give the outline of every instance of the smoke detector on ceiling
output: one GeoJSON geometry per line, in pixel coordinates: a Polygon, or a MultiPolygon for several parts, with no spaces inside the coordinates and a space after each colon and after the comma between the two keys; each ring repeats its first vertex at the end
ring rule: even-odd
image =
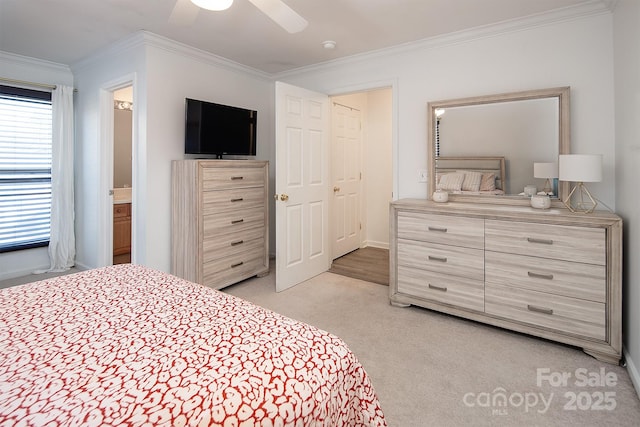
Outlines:
{"type": "Polygon", "coordinates": [[[323,42],[322,41],[322,45],[325,49],[329,49],[330,50],[335,48],[336,46],[336,42],[331,40],[327,40],[323,42]]]}

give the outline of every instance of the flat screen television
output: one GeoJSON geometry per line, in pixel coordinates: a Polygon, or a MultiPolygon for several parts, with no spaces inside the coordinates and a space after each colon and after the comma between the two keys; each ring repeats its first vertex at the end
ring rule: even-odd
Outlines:
{"type": "Polygon", "coordinates": [[[256,156],[257,111],[186,98],[185,103],[185,154],[208,155],[214,155],[218,158],[227,155],[256,156]]]}

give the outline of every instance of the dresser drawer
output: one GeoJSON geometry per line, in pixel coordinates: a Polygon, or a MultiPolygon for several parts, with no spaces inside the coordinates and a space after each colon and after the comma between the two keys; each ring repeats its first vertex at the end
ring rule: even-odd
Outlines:
{"type": "Polygon", "coordinates": [[[606,315],[605,304],[522,289],[518,288],[486,283],[485,288],[485,313],[540,327],[564,333],[583,336],[600,340],[606,340],[606,315]]]}
{"type": "Polygon", "coordinates": [[[265,209],[254,208],[241,211],[233,211],[219,212],[203,216],[204,238],[218,238],[218,234],[233,234],[237,235],[249,229],[259,226],[264,228],[265,220],[265,209]]]}
{"type": "Polygon", "coordinates": [[[222,234],[217,235],[213,238],[208,239],[204,239],[202,244],[203,248],[204,259],[214,259],[223,257],[232,253],[241,252],[247,249],[247,245],[251,242],[260,240],[264,245],[265,229],[261,224],[238,232],[222,234]]]}
{"type": "Polygon", "coordinates": [[[398,265],[407,266],[454,276],[458,276],[478,280],[484,280],[484,254],[482,250],[417,241],[399,239],[397,246],[398,265]]]}
{"type": "Polygon", "coordinates": [[[245,278],[255,274],[262,267],[267,268],[264,248],[260,248],[228,256],[223,258],[208,262],[203,262],[203,284],[215,288],[219,288],[230,283],[238,282],[241,278],[245,278]]]}
{"type": "Polygon", "coordinates": [[[484,248],[484,219],[468,218],[413,212],[398,212],[398,219],[397,232],[399,238],[415,240],[480,249],[484,248]]]}
{"type": "MultiPolygon", "coordinates": [[[[232,242],[228,243],[224,250],[213,250],[209,249],[205,246],[203,253],[203,261],[206,263],[230,256],[240,254],[253,252],[257,249],[264,249],[264,235],[252,240],[239,238],[235,234],[230,237],[237,237],[232,242]]],[[[228,239],[220,239],[224,241],[228,239]]]]}
{"type": "Polygon", "coordinates": [[[233,210],[242,211],[249,208],[258,208],[263,209],[265,206],[265,194],[264,189],[260,187],[254,188],[246,188],[230,189],[214,191],[207,191],[203,193],[203,214],[210,214],[219,211],[224,211],[233,210]]]}
{"type": "Polygon", "coordinates": [[[487,251],[485,255],[485,279],[486,283],[511,286],[570,297],[579,298],[602,303],[606,302],[606,268],[602,265],[585,264],[559,260],[545,259],[520,255],[502,253],[487,251]]]}
{"type": "Polygon", "coordinates": [[[445,274],[430,272],[410,267],[398,265],[398,292],[428,300],[481,312],[484,312],[484,285],[482,280],[476,280],[457,277],[445,274]]]}
{"type": "Polygon", "coordinates": [[[227,168],[203,167],[202,171],[203,175],[202,186],[204,191],[220,189],[251,187],[262,187],[265,185],[264,178],[265,173],[263,168],[231,167],[227,168]]]}
{"type": "Polygon", "coordinates": [[[593,228],[542,224],[538,223],[527,223],[487,220],[485,224],[485,249],[491,251],[529,255],[538,257],[602,265],[606,265],[606,241],[605,230],[601,228],[593,228]]]}

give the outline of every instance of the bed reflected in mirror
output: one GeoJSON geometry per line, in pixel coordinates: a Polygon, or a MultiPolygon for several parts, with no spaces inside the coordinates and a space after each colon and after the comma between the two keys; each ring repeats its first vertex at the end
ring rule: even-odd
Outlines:
{"type": "MultiPolygon", "coordinates": [[[[547,181],[534,175],[534,163],[550,163],[557,162],[558,155],[569,153],[570,140],[569,125],[569,87],[556,88],[440,101],[428,103],[429,157],[430,174],[428,194],[442,188],[441,179],[444,173],[457,173],[470,172],[463,190],[453,185],[452,190],[448,190],[455,200],[490,203],[529,203],[525,193],[525,187],[542,191],[547,181]],[[497,187],[487,186],[487,179],[490,172],[487,168],[495,170],[497,187]],[[485,173],[483,190],[476,189],[477,173],[485,173]],[[494,159],[494,164],[487,163],[489,159],[494,159]]],[[[564,182],[555,184],[553,198],[561,198],[566,186],[564,182]]],[[[445,178],[448,182],[456,176],[445,178]]]]}

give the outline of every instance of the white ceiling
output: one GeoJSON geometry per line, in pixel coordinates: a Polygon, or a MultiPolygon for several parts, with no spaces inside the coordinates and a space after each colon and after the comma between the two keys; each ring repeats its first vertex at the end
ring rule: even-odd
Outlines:
{"type": "Polygon", "coordinates": [[[609,3],[615,0],[284,0],[310,23],[301,33],[289,34],[263,14],[247,0],[235,0],[230,9],[220,12],[200,10],[195,21],[185,26],[168,22],[176,0],[0,0],[0,50],[68,65],[72,65],[95,51],[139,30],[145,30],[209,52],[267,73],[275,73],[449,33],[520,18],[586,3],[609,3]],[[338,44],[334,50],[326,50],[321,46],[324,40],[334,40],[338,44]]]}

